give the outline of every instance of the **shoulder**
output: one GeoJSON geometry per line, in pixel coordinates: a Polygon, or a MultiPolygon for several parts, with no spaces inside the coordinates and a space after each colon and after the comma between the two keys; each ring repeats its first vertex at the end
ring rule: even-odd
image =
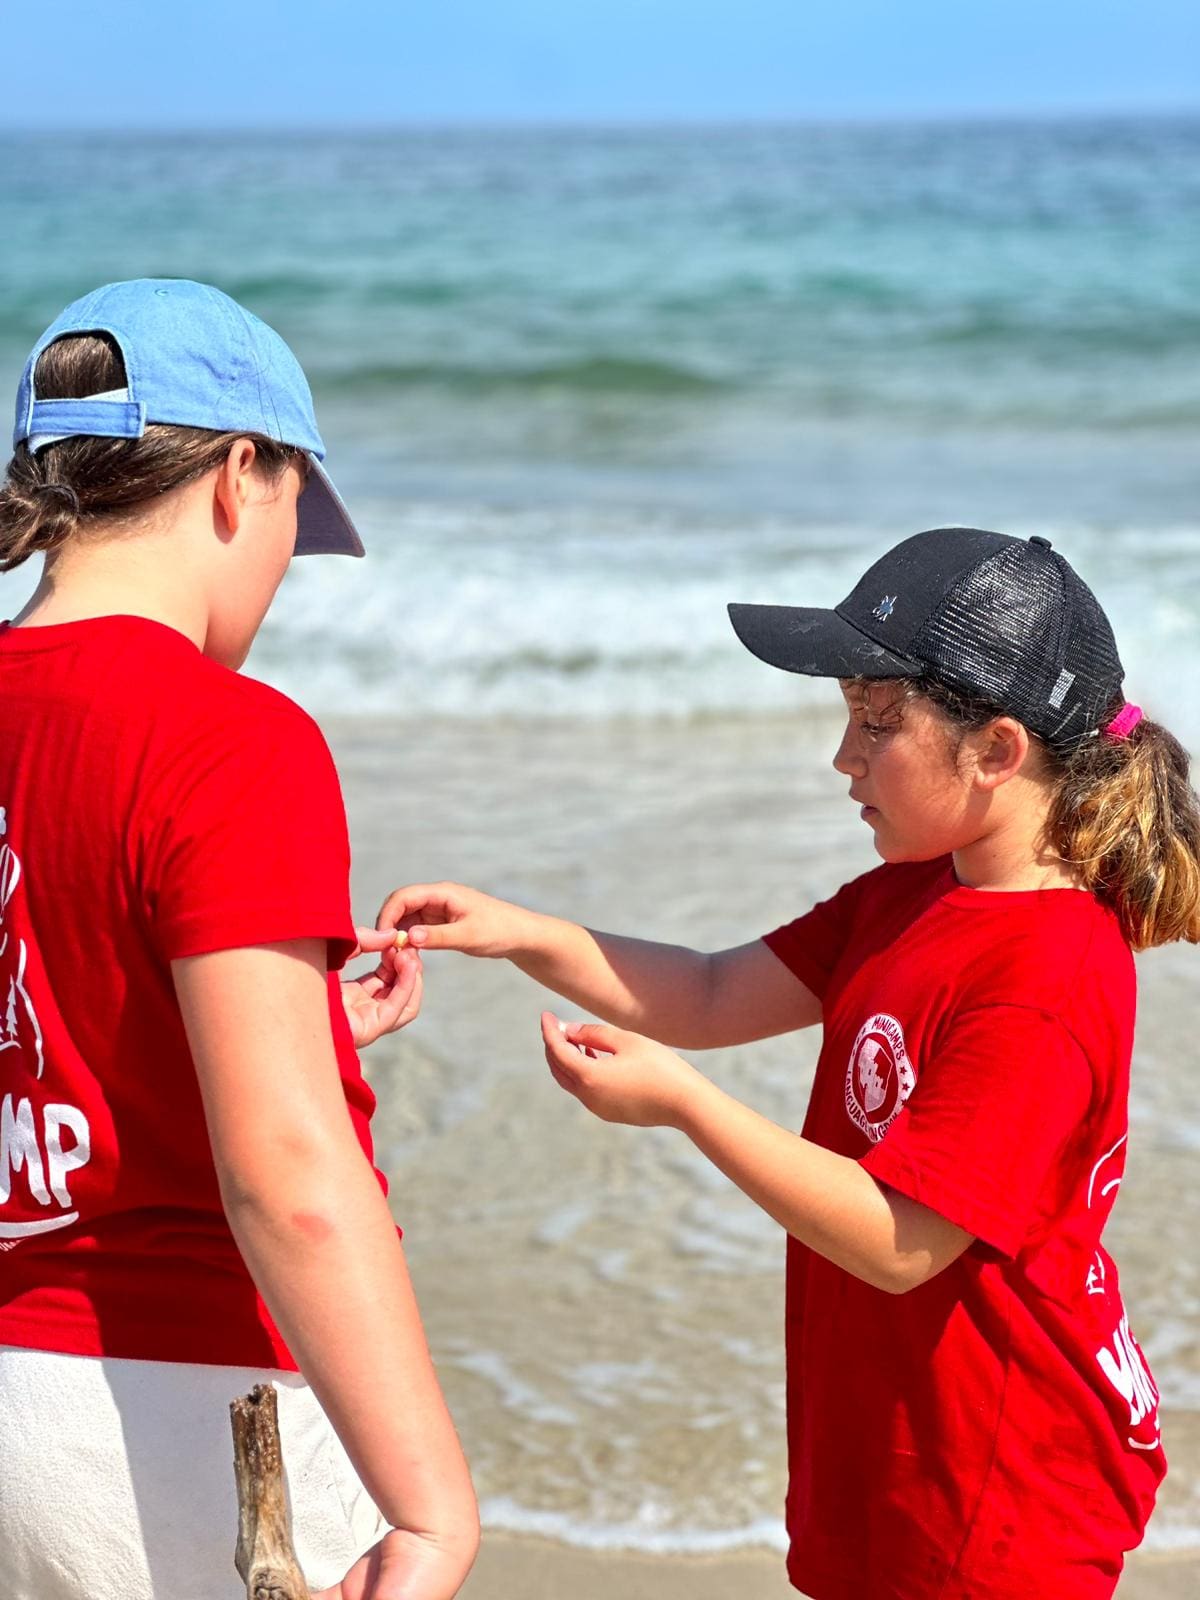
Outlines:
{"type": "Polygon", "coordinates": [[[212,661],[186,639],[164,628],[155,628],[137,636],[135,650],[139,689],[138,741],[144,750],[143,801],[159,811],[173,792],[185,800],[194,790],[205,789],[233,796],[239,784],[275,784],[282,796],[315,788],[319,793],[339,794],[335,765],[322,731],[314,719],[288,696],[260,681],[212,661]]]}
{"type": "Polygon", "coordinates": [[[159,743],[167,747],[192,745],[204,733],[216,733],[231,750],[262,740],[326,748],[323,734],[314,719],[288,696],[261,681],[212,661],[188,640],[168,629],[155,627],[139,637],[133,647],[140,674],[142,708],[159,743]]]}
{"type": "Polygon", "coordinates": [[[1014,897],[1014,905],[997,907],[997,915],[983,917],[973,938],[965,936],[971,955],[971,988],[995,1002],[1027,1006],[1060,1019],[1069,1030],[1089,1032],[1105,1017],[1132,1019],[1136,982],[1133,956],[1112,911],[1085,891],[1057,890],[1037,895],[1014,897]]]}

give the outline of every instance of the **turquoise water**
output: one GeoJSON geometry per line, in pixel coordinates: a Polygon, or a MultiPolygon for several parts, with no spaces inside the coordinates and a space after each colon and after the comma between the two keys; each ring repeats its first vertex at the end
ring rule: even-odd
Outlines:
{"type": "Polygon", "coordinates": [[[1200,413],[1200,119],[1190,120],[623,130],[435,130],[346,135],[42,137],[0,140],[0,375],[11,386],[30,342],[65,301],[103,280],[141,273],[192,275],[215,281],[279,327],[312,377],[335,478],[360,514],[375,556],[371,578],[320,562],[300,570],[255,659],[258,669],[321,704],[384,704],[388,677],[413,650],[440,665],[408,700],[414,711],[547,710],[604,713],[779,705],[795,688],[749,668],[731,648],[722,611],[727,598],[835,601],[877,549],[918,528],[952,520],[1052,534],[1111,605],[1129,664],[1155,693],[1163,644],[1196,663],[1193,621],[1200,606],[1197,435],[1200,413]]]}

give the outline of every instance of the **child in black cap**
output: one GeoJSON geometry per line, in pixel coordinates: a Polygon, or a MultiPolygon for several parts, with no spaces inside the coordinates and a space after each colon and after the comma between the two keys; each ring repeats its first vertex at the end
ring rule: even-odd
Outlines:
{"type": "Polygon", "coordinates": [[[785,670],[840,679],[848,718],[836,759],[884,863],[764,940],[711,954],[600,934],[448,884],[398,889],[380,915],[418,947],[504,957],[610,1025],[542,1022],[546,1057],[555,1079],[602,1119],[677,1128],[788,1231],[789,1578],[814,1600],[1100,1600],[1113,1594],[1126,1552],[1140,1541],[1164,1468],[1155,1385],[1129,1326],[1112,1261],[1099,1243],[1124,1170],[1135,989],[1131,950],[1200,936],[1200,816],[1180,744],[1126,701],[1113,633],[1095,597],[1047,541],[953,527],[916,535],[885,555],[836,609],[731,606],[736,632],[759,657],[785,670]],[[721,1091],[658,1039],[688,1050],[736,1044],[820,1023],[825,1035],[802,1136],[775,1125],[721,1091]]]}

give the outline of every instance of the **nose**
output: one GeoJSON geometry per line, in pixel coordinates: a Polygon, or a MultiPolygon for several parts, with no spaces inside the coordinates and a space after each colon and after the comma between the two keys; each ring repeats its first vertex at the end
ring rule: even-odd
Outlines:
{"type": "Polygon", "coordinates": [[[867,770],[867,764],[863,754],[857,728],[853,720],[849,720],[844,731],[838,748],[833,758],[832,764],[835,770],[841,774],[852,778],[864,776],[867,770]]]}

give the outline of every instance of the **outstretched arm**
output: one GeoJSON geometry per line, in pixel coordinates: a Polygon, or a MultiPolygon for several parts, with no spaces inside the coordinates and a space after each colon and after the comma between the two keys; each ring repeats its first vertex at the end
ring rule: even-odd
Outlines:
{"type": "Polygon", "coordinates": [[[236,1241],[260,1292],[377,1505],[395,1529],[378,1556],[379,1578],[365,1593],[419,1600],[451,1600],[473,1561],[479,1533],[468,1471],[433,1368],[401,1247],[386,1201],[355,1135],[344,1100],[330,1026],[324,941],[313,939],[217,952],[173,961],[174,981],[201,1090],[224,1208],[236,1241]]]}
{"type": "Polygon", "coordinates": [[[400,929],[418,951],[450,949],[478,956],[505,957],[545,987],[616,1025],[652,1035],[680,1048],[703,1049],[744,1042],[798,1029],[820,1021],[821,1003],[760,940],[714,953],[595,931],[564,920],[536,913],[451,882],[398,888],[385,902],[378,920],[379,929],[400,929]]]}
{"type": "Polygon", "coordinates": [[[637,1035],[598,1025],[564,1025],[547,1012],[541,1019],[546,1058],[555,1079],[596,1115],[606,1120],[644,1126],[665,1124],[680,1129],[720,1170],[798,1240],[872,1286],[894,1294],[908,1292],[940,1272],[973,1243],[973,1236],[936,1212],[880,1184],[853,1159],[842,1156],[773,1123],[725,1093],[667,1047],[637,1035]]]}

